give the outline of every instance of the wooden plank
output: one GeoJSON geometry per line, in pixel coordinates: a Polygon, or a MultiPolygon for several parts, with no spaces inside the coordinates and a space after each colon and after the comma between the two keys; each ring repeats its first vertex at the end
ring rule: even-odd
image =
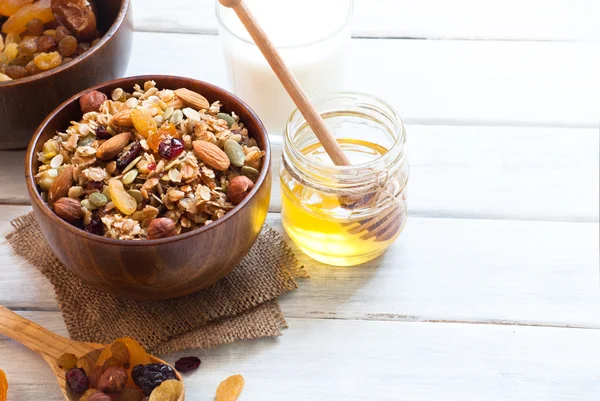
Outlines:
{"type": "MultiPolygon", "coordinates": [[[[356,39],[351,42],[346,89],[367,92],[385,99],[397,109],[406,122],[415,124],[490,125],[516,126],[521,125],[584,127],[597,128],[600,122],[600,77],[597,73],[600,68],[600,43],[442,41],[377,39],[356,39]]],[[[158,73],[194,77],[227,88],[226,70],[218,36],[136,32],[134,36],[134,48],[127,75],[158,73]],[[168,49],[174,54],[182,55],[180,59],[157,59],[156,49],[168,49]]]]}
{"type": "MultiPolygon", "coordinates": [[[[287,238],[297,257],[311,275],[310,279],[300,281],[300,289],[280,299],[286,317],[416,321],[456,321],[495,322],[600,328],[600,294],[598,290],[599,272],[598,223],[572,223],[409,218],[406,228],[399,239],[382,257],[358,267],[336,268],[320,264],[308,258],[287,238]]],[[[6,243],[2,241],[0,248],[0,304],[15,308],[58,309],[51,286],[34,268],[14,255],[6,243]]],[[[1,206],[0,234],[4,237],[10,230],[7,221],[30,210],[22,206],[1,206]]],[[[266,222],[283,233],[278,214],[270,214],[266,222]]]]}
{"type": "MultiPolygon", "coordinates": [[[[600,4],[593,0],[556,0],[552,1],[538,0],[490,0],[483,2],[476,0],[457,0],[450,2],[443,0],[422,0],[417,2],[409,0],[355,0],[355,10],[352,23],[353,36],[446,39],[521,40],[600,40],[600,33],[595,18],[600,12],[600,4]]],[[[134,25],[136,30],[187,33],[216,33],[218,24],[214,8],[215,0],[179,0],[175,2],[166,2],[162,0],[134,0],[134,25]]],[[[290,16],[273,15],[273,18],[285,18],[290,16]]]]}
{"type": "MultiPolygon", "coordinates": [[[[279,339],[244,341],[207,351],[189,350],[168,356],[166,360],[172,363],[180,356],[198,355],[203,362],[199,370],[185,376],[186,394],[188,400],[211,401],[218,383],[231,374],[241,373],[247,381],[240,400],[384,400],[437,400],[542,401],[593,400],[600,390],[598,375],[600,360],[592,356],[600,353],[600,331],[596,330],[449,324],[347,321],[334,320],[288,319],[290,326],[279,339]]],[[[35,400],[60,401],[60,394],[49,369],[39,357],[10,340],[0,337],[0,355],[9,380],[9,400],[35,400]]],[[[63,335],[66,331],[59,314],[52,312],[24,312],[23,315],[63,335]]]]}
{"type": "MultiPolygon", "coordinates": [[[[408,152],[411,169],[408,193],[410,212],[415,216],[523,219],[574,221],[598,221],[599,189],[598,157],[599,137],[597,129],[583,129],[432,126],[408,125],[408,152]]],[[[0,204],[29,204],[23,178],[23,152],[0,152],[0,204]]],[[[273,185],[271,211],[280,212],[281,204],[278,174],[282,147],[273,145],[273,185]]]]}

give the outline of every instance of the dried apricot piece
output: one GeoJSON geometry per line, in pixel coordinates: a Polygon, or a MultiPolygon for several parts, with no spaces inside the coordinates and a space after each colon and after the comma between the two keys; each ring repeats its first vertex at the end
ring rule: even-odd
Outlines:
{"type": "Polygon", "coordinates": [[[0,370],[0,401],[6,401],[7,397],[8,387],[8,382],[5,373],[1,368],[0,370]]]}
{"type": "Polygon", "coordinates": [[[130,368],[130,354],[128,349],[126,345],[121,341],[117,340],[112,343],[110,347],[113,359],[114,358],[119,362],[119,366],[122,366],[126,368],[130,368]]]}
{"type": "Polygon", "coordinates": [[[40,0],[34,3],[26,5],[21,8],[10,17],[2,26],[2,32],[6,34],[13,32],[19,34],[27,30],[26,24],[31,20],[36,18],[41,20],[44,24],[54,20],[54,15],[51,9],[51,0],[40,0]]]}
{"type": "Polygon", "coordinates": [[[158,152],[159,146],[162,141],[163,140],[168,137],[174,138],[178,138],[180,137],[179,133],[174,125],[170,123],[167,123],[160,127],[157,132],[150,135],[147,141],[148,145],[154,152],[158,152]]]}
{"type": "Polygon", "coordinates": [[[229,377],[219,384],[216,393],[215,401],[236,401],[240,394],[244,386],[244,379],[241,375],[237,374],[229,377]]]}
{"type": "Polygon", "coordinates": [[[153,133],[157,132],[157,124],[156,122],[147,109],[133,109],[131,112],[131,118],[134,126],[137,131],[143,136],[147,138],[153,133]]]}
{"type": "Polygon", "coordinates": [[[9,17],[11,16],[24,6],[33,3],[34,0],[0,0],[0,15],[8,16],[9,17]]]}

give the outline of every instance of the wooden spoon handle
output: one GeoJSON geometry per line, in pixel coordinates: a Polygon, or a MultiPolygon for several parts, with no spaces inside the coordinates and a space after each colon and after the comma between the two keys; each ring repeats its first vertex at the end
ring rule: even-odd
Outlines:
{"type": "Polygon", "coordinates": [[[40,355],[45,359],[50,358],[55,360],[72,346],[72,341],[60,336],[17,314],[0,305],[0,334],[4,335],[22,344],[40,355]]]}
{"type": "Polygon", "coordinates": [[[324,148],[332,160],[336,165],[347,166],[352,164],[341,148],[335,138],[329,131],[325,125],[320,115],[311,103],[295,77],[288,68],[281,57],[278,51],[262,29],[246,5],[242,0],[219,0],[222,5],[233,9],[262,53],[276,75],[302,114],[324,148]]]}

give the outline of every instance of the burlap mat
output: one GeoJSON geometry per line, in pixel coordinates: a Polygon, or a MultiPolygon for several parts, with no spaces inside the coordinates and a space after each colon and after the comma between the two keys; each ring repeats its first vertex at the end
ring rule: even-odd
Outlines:
{"type": "Polygon", "coordinates": [[[279,336],[287,325],[276,300],[277,297],[296,288],[295,277],[307,277],[295,257],[278,232],[266,226],[248,254],[232,273],[211,287],[195,294],[174,300],[160,301],[135,301],[118,298],[92,288],[74,276],[59,262],[46,242],[33,216],[29,213],[12,221],[15,230],[6,237],[16,253],[30,262],[48,278],[54,287],[57,300],[71,338],[81,341],[108,343],[119,337],[128,336],[135,338],[150,352],[158,355],[188,348],[208,348],[242,339],[279,336]]]}

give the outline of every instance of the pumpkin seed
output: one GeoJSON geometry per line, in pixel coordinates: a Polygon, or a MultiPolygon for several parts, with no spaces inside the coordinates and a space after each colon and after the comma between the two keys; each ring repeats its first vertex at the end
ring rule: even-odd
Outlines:
{"type": "Polygon", "coordinates": [[[226,121],[229,128],[231,128],[235,122],[235,121],[233,118],[233,117],[226,113],[218,113],[217,116],[218,119],[222,119],[226,121]]]}
{"type": "Polygon", "coordinates": [[[138,190],[131,190],[127,191],[136,201],[138,204],[143,202],[143,197],[142,193],[138,190]]]}
{"type": "Polygon", "coordinates": [[[172,124],[176,125],[180,123],[183,119],[183,113],[181,110],[177,109],[176,111],[175,109],[169,119],[172,124]]]}
{"type": "Polygon", "coordinates": [[[54,156],[50,162],[50,166],[53,168],[57,168],[62,165],[64,158],[62,154],[57,154],[59,155],[54,156]]]}
{"type": "Polygon", "coordinates": [[[131,162],[122,172],[122,174],[125,174],[135,167],[137,164],[142,158],[142,156],[139,156],[131,162]]]}
{"type": "Polygon", "coordinates": [[[174,108],[169,106],[169,107],[166,108],[163,114],[163,118],[166,120],[169,120],[174,111],[174,108]]]}
{"type": "Polygon", "coordinates": [[[88,199],[83,199],[85,200],[81,201],[81,206],[86,208],[87,210],[92,211],[97,209],[97,207],[88,199]]]}
{"type": "Polygon", "coordinates": [[[254,183],[260,174],[260,172],[252,167],[248,166],[243,166],[241,169],[241,174],[247,177],[253,181],[254,183]]]}
{"type": "Polygon", "coordinates": [[[244,165],[245,158],[245,154],[243,149],[238,143],[233,140],[227,140],[224,145],[224,151],[234,166],[240,167],[244,165]]]}
{"type": "Polygon", "coordinates": [[[98,192],[93,192],[95,193],[90,194],[88,199],[94,206],[99,207],[103,206],[107,204],[108,200],[106,196],[98,192]]]}
{"type": "Polygon", "coordinates": [[[129,185],[130,184],[134,181],[138,174],[138,170],[137,169],[133,169],[131,170],[123,176],[122,180],[123,184],[129,185]]]}

